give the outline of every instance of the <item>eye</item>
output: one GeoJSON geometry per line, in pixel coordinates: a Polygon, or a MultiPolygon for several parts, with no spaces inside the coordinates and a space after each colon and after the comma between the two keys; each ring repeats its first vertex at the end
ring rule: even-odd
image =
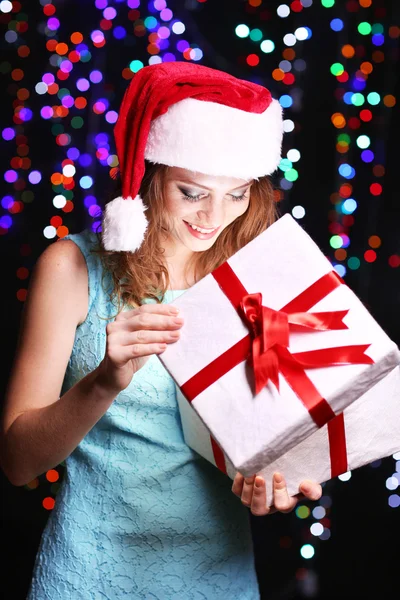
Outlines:
{"type": "MultiPolygon", "coordinates": [[[[190,193],[190,190],[179,187],[183,199],[189,202],[198,202],[199,200],[208,196],[209,195],[204,193],[196,194],[190,193]]],[[[247,199],[247,194],[250,188],[249,187],[246,191],[239,195],[232,194],[228,194],[234,202],[238,202],[247,199]]]]}
{"type": "Polygon", "coordinates": [[[191,194],[189,190],[179,187],[179,189],[182,195],[183,199],[188,201],[191,202],[195,202],[199,201],[202,197],[206,197],[208,195],[204,194],[191,194]]]}
{"type": "Polygon", "coordinates": [[[231,198],[235,201],[241,201],[247,198],[246,193],[247,195],[248,190],[242,193],[244,194],[238,195],[231,194],[231,198]]]}
{"type": "Polygon", "coordinates": [[[200,198],[201,197],[200,195],[196,195],[196,196],[188,194],[184,192],[182,192],[183,196],[184,199],[189,201],[192,202],[197,202],[200,198]]]}

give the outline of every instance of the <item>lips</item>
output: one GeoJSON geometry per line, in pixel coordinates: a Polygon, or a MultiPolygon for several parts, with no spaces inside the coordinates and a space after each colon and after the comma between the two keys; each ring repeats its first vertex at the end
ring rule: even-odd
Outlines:
{"type": "MultiPolygon", "coordinates": [[[[204,231],[200,231],[198,230],[193,228],[188,222],[184,221],[183,221],[185,224],[188,230],[192,235],[198,239],[205,240],[211,239],[216,233],[220,228],[220,226],[217,227],[212,229],[208,228],[208,230],[206,233],[204,232],[206,228],[200,228],[204,231]]],[[[195,224],[194,225],[195,227],[199,227],[195,224]]]]}

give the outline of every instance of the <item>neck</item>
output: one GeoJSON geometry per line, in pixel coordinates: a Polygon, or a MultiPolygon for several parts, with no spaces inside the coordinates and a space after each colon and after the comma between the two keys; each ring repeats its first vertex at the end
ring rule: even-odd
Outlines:
{"type": "Polygon", "coordinates": [[[194,284],[194,274],[187,270],[188,264],[194,253],[182,244],[178,245],[174,240],[164,240],[161,245],[164,251],[164,257],[168,272],[170,281],[170,290],[178,289],[176,290],[186,289],[194,284]]]}

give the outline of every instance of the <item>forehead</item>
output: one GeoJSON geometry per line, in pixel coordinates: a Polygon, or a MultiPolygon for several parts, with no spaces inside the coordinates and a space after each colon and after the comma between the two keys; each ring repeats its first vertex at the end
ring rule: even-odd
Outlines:
{"type": "Polygon", "coordinates": [[[223,176],[213,176],[177,167],[171,167],[168,169],[167,180],[172,181],[178,181],[190,183],[193,186],[198,185],[199,187],[203,187],[211,189],[234,189],[239,187],[243,187],[249,184],[249,180],[239,178],[223,176]]]}

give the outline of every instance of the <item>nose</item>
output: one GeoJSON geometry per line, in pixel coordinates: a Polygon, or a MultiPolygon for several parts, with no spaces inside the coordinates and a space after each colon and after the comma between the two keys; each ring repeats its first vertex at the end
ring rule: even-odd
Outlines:
{"type": "Polygon", "coordinates": [[[220,226],[224,221],[224,209],[223,202],[215,198],[210,198],[205,200],[200,208],[197,213],[199,221],[206,227],[213,227],[220,226]]]}

